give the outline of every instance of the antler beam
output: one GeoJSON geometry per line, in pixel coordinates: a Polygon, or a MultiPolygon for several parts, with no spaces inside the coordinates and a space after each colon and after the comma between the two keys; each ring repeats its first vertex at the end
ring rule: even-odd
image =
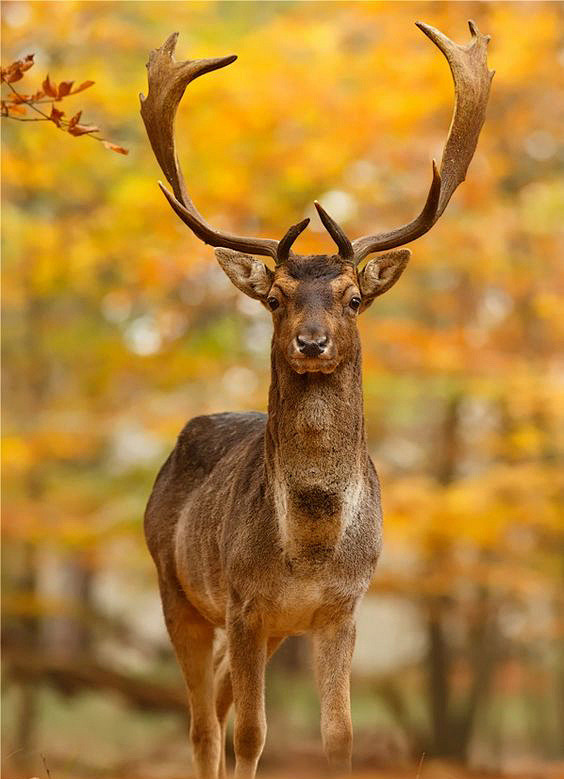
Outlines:
{"type": "Polygon", "coordinates": [[[174,136],[174,125],[177,108],[186,88],[190,82],[202,75],[230,64],[236,59],[236,55],[219,58],[176,62],[173,57],[179,33],[172,33],[160,48],[151,51],[147,65],[149,90],[147,98],[140,94],[141,113],[154,154],[166,178],[173,190],[173,195],[159,182],[161,188],[175,212],[201,240],[212,246],[229,248],[260,255],[268,255],[275,259],[277,255],[278,241],[260,238],[242,237],[229,232],[217,230],[208,223],[195,207],[187,191],[176,152],[174,136]]]}
{"type": "Polygon", "coordinates": [[[484,122],[491,82],[495,71],[489,71],[487,65],[487,45],[491,36],[481,34],[473,21],[467,22],[473,39],[466,45],[456,44],[435,28],[420,22],[415,23],[441,51],[449,63],[455,87],[455,103],[453,115],[439,170],[433,160],[433,180],[424,208],[417,218],[407,224],[389,231],[356,239],[353,244],[356,265],[369,254],[403,245],[427,233],[442,214],[457,186],[464,181],[467,170],[474,154],[481,129],[484,122]]]}

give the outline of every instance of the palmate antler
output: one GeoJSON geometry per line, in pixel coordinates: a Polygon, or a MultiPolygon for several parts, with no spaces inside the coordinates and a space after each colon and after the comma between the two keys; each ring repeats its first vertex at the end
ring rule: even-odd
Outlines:
{"type": "MultiPolygon", "coordinates": [[[[426,233],[441,216],[457,186],[464,181],[484,121],[493,71],[488,71],[486,46],[491,38],[480,33],[473,21],[468,24],[473,37],[469,44],[457,45],[434,28],[419,22],[418,26],[442,52],[449,63],[455,87],[455,107],[439,171],[433,160],[433,179],[425,205],[418,217],[409,223],[389,231],[356,239],[352,244],[341,228],[316,201],[315,205],[323,224],[337,245],[341,259],[358,265],[368,254],[397,247],[412,241],[426,233]]],[[[147,98],[141,95],[141,113],[152,148],[163,172],[173,190],[173,195],[159,182],[161,188],[175,212],[200,239],[211,246],[229,248],[253,254],[272,256],[277,265],[287,260],[293,243],[310,221],[305,220],[291,227],[281,241],[261,238],[243,237],[211,227],[196,208],[187,192],[176,153],[174,138],[174,122],[178,105],[188,84],[198,76],[226,66],[236,59],[235,55],[222,58],[175,62],[173,56],[179,34],[174,32],[161,47],[151,52],[148,64],[149,92],[147,98]]]]}

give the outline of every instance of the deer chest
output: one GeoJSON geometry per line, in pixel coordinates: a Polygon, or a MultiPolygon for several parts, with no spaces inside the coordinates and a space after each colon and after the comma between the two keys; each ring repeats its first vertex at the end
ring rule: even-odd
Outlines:
{"type": "Polygon", "coordinates": [[[307,580],[301,579],[289,579],[281,583],[281,586],[268,605],[265,622],[268,629],[271,633],[279,633],[283,635],[304,633],[314,627],[318,613],[325,603],[325,587],[318,581],[314,579],[307,580]]]}

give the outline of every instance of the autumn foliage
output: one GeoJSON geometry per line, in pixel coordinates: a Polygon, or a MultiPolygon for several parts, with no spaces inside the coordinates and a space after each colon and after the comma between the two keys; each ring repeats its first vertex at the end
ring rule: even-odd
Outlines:
{"type": "Polygon", "coordinates": [[[97,136],[101,129],[94,125],[88,125],[81,123],[82,110],[78,111],[68,119],[65,119],[65,112],[56,107],[55,103],[62,101],[66,97],[75,95],[93,86],[95,82],[90,80],[85,81],[75,87],[73,81],[62,81],[58,84],[51,82],[48,74],[44,79],[41,88],[32,94],[22,94],[12,85],[24,77],[24,73],[34,66],[34,54],[29,54],[22,60],[18,60],[5,67],[1,67],[1,83],[6,85],[10,91],[6,98],[1,100],[1,116],[5,118],[16,119],[20,121],[48,121],[73,136],[89,135],[100,142],[108,149],[126,155],[128,150],[97,136]],[[37,107],[45,104],[52,106],[49,114],[37,107]],[[28,109],[39,116],[27,117],[28,109]]]}
{"type": "MultiPolygon", "coordinates": [[[[385,541],[383,557],[361,616],[352,691],[357,761],[368,768],[405,760],[412,779],[421,753],[535,777],[547,763],[562,760],[563,621],[562,429],[562,283],[561,10],[557,3],[397,3],[383,2],[249,3],[88,2],[3,3],[3,75],[3,395],[5,723],[6,776],[15,776],[15,761],[28,755],[27,776],[45,775],[37,753],[46,751],[53,778],[81,775],[150,775],[151,765],[184,776],[189,758],[180,698],[183,693],[160,618],[155,580],[142,538],[142,513],[154,476],[188,417],[228,409],[264,409],[268,395],[269,314],[228,286],[210,251],[179,222],[157,187],[158,171],[139,116],[139,92],[146,92],[146,55],[176,29],[181,32],[178,59],[239,54],[237,64],[194,82],[181,105],[177,125],[178,151],[195,205],[212,223],[238,233],[280,238],[289,225],[311,215],[311,226],[295,245],[299,253],[333,250],[312,206],[318,198],[352,238],[409,221],[419,211],[428,187],[432,157],[439,157],[453,104],[449,69],[413,24],[418,18],[465,42],[468,17],[492,37],[487,60],[496,73],[483,132],[467,176],[434,230],[410,246],[414,255],[400,282],[360,319],[367,432],[382,484],[385,541]],[[128,156],[106,155],[84,138],[99,138],[98,126],[131,152],[128,156]],[[37,118],[54,126],[18,122],[37,118]]],[[[265,760],[282,763],[318,744],[317,705],[299,642],[273,660],[268,693],[270,727],[265,760]]],[[[423,769],[421,779],[455,773],[423,769]]]]}

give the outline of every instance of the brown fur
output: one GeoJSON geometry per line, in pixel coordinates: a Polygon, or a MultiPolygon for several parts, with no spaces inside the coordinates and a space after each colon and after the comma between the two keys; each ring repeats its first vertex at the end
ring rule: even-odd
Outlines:
{"type": "MultiPolygon", "coordinates": [[[[375,295],[352,265],[333,257],[295,258],[272,272],[248,255],[218,249],[218,259],[237,286],[266,304],[274,298],[280,303],[273,313],[272,368],[268,413],[226,413],[194,418],[187,424],[157,478],[145,515],[146,539],[157,568],[166,623],[187,682],[192,718],[191,735],[198,776],[204,779],[224,777],[225,720],[233,699],[236,712],[234,737],[237,779],[253,778],[266,735],[264,704],[264,675],[267,658],[287,635],[309,632],[312,636],[320,698],[323,745],[332,768],[349,769],[352,745],[349,693],[350,665],[354,643],[354,612],[372,577],[381,547],[380,486],[366,447],[361,380],[361,350],[351,298],[361,296],[364,308],[375,295]],[[315,358],[304,358],[294,345],[297,333],[328,337],[326,352],[315,358]]],[[[395,252],[398,277],[406,261],[406,252],[395,252]]]]}

